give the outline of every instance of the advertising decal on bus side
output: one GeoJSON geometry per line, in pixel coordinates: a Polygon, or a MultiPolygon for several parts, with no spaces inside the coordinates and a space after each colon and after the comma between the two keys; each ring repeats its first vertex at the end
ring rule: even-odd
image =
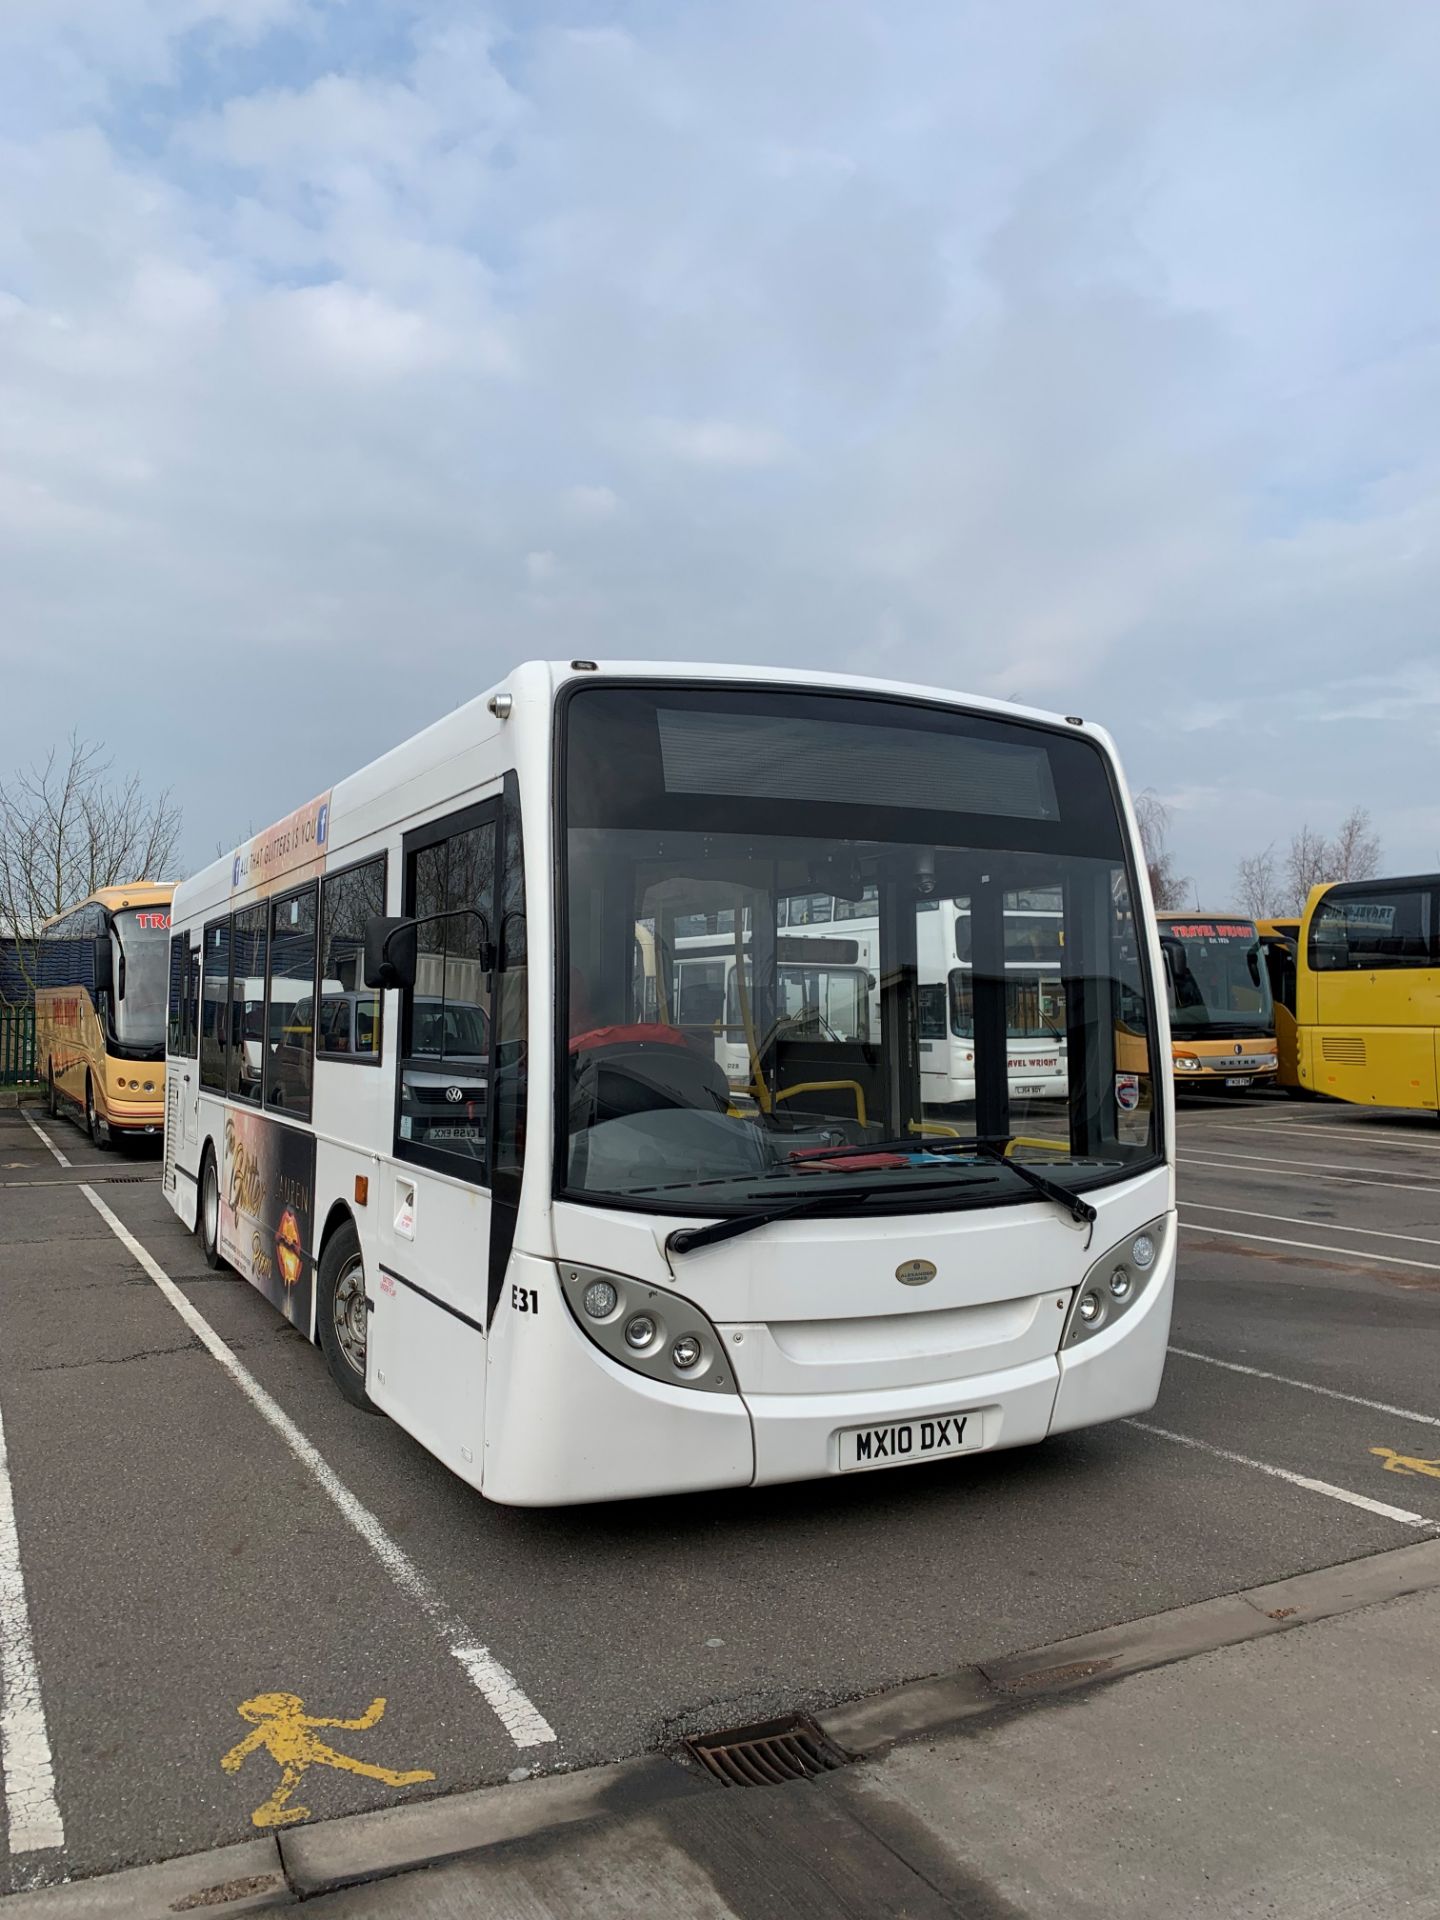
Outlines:
{"type": "Polygon", "coordinates": [[[292,1323],[308,1335],[311,1327],[314,1272],[308,1249],[313,1243],[315,1136],[268,1120],[264,1116],[231,1110],[225,1120],[219,1234],[220,1251],[242,1276],[250,1280],[292,1323]]]}
{"type": "Polygon", "coordinates": [[[331,793],[330,789],[296,810],[280,822],[258,834],[235,852],[232,865],[231,893],[254,890],[266,897],[282,882],[322,872],[328,845],[331,793]]]}

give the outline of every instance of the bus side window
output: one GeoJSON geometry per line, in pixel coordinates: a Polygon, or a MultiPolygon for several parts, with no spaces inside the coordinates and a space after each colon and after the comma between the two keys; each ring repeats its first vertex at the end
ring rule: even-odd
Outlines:
{"type": "Polygon", "coordinates": [[[310,1116],[313,1069],[312,1048],[315,986],[317,889],[315,882],[274,902],[271,909],[268,985],[270,1008],[270,1041],[264,1062],[265,1104],[307,1120],[310,1116]]]}
{"type": "Polygon", "coordinates": [[[384,854],[325,877],[321,897],[321,1018],[316,1035],[316,1051],[322,1056],[379,1065],[382,1035],[382,998],[362,985],[365,926],[370,919],[386,912],[387,859],[384,854]]]}
{"type": "Polygon", "coordinates": [[[172,935],[169,945],[169,977],[167,1019],[167,1048],[171,1055],[183,1055],[189,1052],[185,1024],[189,953],[188,935],[182,932],[172,935]]]}
{"type": "Polygon", "coordinates": [[[228,916],[205,926],[204,933],[200,1035],[200,1085],[222,1092],[225,1087],[230,966],[230,921],[228,916]]]}
{"type": "Polygon", "coordinates": [[[197,1049],[200,953],[191,944],[190,935],[185,931],[172,936],[169,951],[169,986],[167,1028],[167,1044],[170,1055],[187,1059],[194,1058],[197,1049]]]}
{"type": "Polygon", "coordinates": [[[226,1090],[237,1099],[257,1103],[261,1100],[263,1060],[265,1050],[264,999],[269,912],[265,902],[235,911],[232,917],[232,955],[230,999],[230,1045],[226,1075],[226,1090]]]}

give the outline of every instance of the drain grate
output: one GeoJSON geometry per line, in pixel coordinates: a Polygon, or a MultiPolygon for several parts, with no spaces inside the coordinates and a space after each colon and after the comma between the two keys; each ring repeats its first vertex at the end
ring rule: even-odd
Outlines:
{"type": "Polygon", "coordinates": [[[685,1748],[711,1776],[728,1786],[763,1786],[813,1778],[846,1765],[854,1758],[833,1742],[814,1722],[803,1716],[794,1715],[744,1728],[734,1729],[686,1739],[685,1748]]]}

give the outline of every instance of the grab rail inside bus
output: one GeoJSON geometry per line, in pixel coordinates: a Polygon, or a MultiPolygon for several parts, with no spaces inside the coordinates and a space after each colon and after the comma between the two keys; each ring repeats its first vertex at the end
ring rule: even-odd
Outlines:
{"type": "Polygon", "coordinates": [[[863,1089],[859,1082],[851,1079],[800,1083],[784,1089],[773,1096],[773,1102],[777,1105],[802,1093],[844,1091],[853,1093],[856,1105],[858,1123],[862,1126],[868,1126],[867,1108],[863,1089]]]}

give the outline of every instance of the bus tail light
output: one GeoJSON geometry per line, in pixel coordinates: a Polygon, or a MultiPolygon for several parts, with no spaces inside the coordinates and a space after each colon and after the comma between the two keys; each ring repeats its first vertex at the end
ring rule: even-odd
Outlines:
{"type": "Polygon", "coordinates": [[[1072,1348],[1117,1321],[1141,1298],[1160,1261],[1171,1224],[1167,1215],[1128,1235],[1094,1262],[1077,1288],[1060,1342],[1061,1349],[1072,1348]]]}
{"type": "Polygon", "coordinates": [[[709,1392],[737,1393],[719,1334],[706,1315],[691,1302],[667,1288],[653,1287],[619,1274],[563,1262],[559,1265],[564,1295],[574,1319],[590,1341],[618,1363],[661,1383],[709,1392]]]}

